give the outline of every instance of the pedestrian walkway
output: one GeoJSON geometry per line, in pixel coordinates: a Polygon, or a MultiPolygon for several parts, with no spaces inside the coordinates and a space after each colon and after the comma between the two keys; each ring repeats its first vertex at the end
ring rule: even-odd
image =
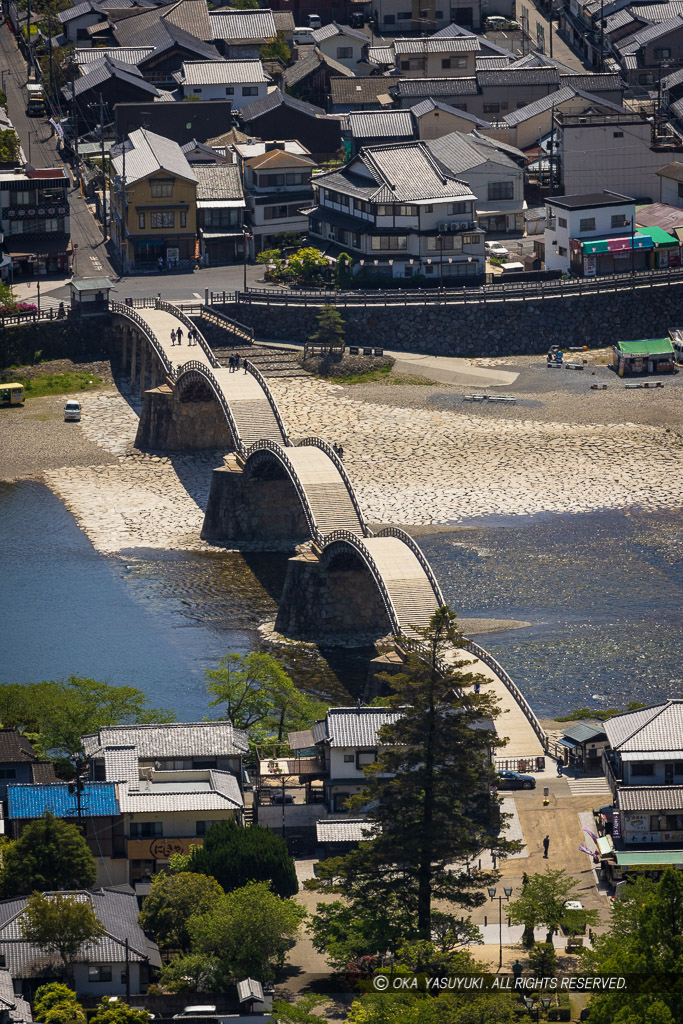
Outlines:
{"type": "Polygon", "coordinates": [[[596,777],[585,777],[567,778],[568,785],[572,796],[586,796],[590,795],[611,797],[611,791],[606,779],[602,776],[596,777]]]}

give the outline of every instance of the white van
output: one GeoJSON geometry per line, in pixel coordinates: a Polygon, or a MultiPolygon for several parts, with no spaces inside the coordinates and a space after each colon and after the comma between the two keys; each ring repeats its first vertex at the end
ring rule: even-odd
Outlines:
{"type": "Polygon", "coordinates": [[[314,45],[315,41],[312,32],[314,31],[309,27],[295,27],[294,30],[292,39],[295,46],[309,45],[314,45]]]}
{"type": "Polygon", "coordinates": [[[310,14],[308,17],[309,28],[314,29],[318,29],[322,27],[321,17],[317,14],[310,14]]]}
{"type": "Polygon", "coordinates": [[[81,404],[76,400],[67,400],[64,409],[64,418],[65,422],[72,421],[81,421],[81,404]]]}

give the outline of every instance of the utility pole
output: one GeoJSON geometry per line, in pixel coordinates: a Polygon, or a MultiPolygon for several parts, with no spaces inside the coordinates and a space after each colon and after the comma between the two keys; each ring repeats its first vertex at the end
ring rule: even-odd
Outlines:
{"type": "Polygon", "coordinates": [[[76,62],[74,61],[72,66],[71,97],[71,116],[72,128],[74,135],[74,152],[76,179],[78,186],[80,183],[79,163],[78,140],[78,118],[75,94],[76,70],[76,62]]]}
{"type": "Polygon", "coordinates": [[[27,35],[28,57],[28,79],[30,80],[33,67],[32,56],[31,27],[31,0],[28,0],[27,5],[27,35]]]}
{"type": "Polygon", "coordinates": [[[100,123],[101,145],[101,159],[103,186],[102,188],[103,206],[103,233],[105,242],[107,238],[107,201],[106,197],[107,181],[105,162],[104,133],[104,107],[102,95],[100,91],[100,123]]]}
{"type": "Polygon", "coordinates": [[[601,0],[600,13],[600,57],[599,68],[600,72],[604,71],[604,0],[601,0]]]}
{"type": "Polygon", "coordinates": [[[129,940],[126,936],[125,941],[125,974],[126,996],[126,1003],[130,1005],[131,990],[130,971],[130,961],[129,940]]]}
{"type": "Polygon", "coordinates": [[[49,70],[49,92],[52,100],[54,93],[52,41],[51,18],[50,4],[48,0],[47,10],[48,20],[48,48],[49,70]]]}

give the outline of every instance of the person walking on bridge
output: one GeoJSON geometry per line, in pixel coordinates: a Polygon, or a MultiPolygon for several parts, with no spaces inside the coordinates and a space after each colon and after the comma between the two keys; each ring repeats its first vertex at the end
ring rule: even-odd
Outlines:
{"type": "Polygon", "coordinates": [[[178,345],[182,345],[182,338],[183,334],[182,329],[181,327],[178,327],[177,331],[177,335],[178,345]]]}
{"type": "Polygon", "coordinates": [[[229,361],[229,372],[234,372],[235,366],[234,360],[234,356],[230,354],[229,361]]]}
{"type": "Polygon", "coordinates": [[[175,347],[176,341],[176,333],[174,329],[172,329],[170,334],[171,340],[171,345],[175,347]]]}
{"type": "Polygon", "coordinates": [[[548,852],[550,843],[550,839],[549,835],[546,835],[543,840],[543,845],[544,853],[543,855],[544,859],[548,859],[548,852]]]}

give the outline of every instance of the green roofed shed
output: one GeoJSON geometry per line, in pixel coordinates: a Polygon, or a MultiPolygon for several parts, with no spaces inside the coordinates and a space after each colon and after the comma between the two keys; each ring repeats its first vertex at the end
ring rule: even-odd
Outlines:
{"type": "Polygon", "coordinates": [[[667,247],[676,248],[680,246],[679,240],[660,227],[656,226],[645,227],[638,228],[636,233],[642,236],[651,238],[655,248],[667,247]]]}
{"type": "Polygon", "coordinates": [[[663,356],[667,355],[673,357],[673,346],[671,340],[667,338],[661,339],[649,339],[633,341],[619,341],[616,346],[620,353],[630,356],[642,357],[663,356]]]}
{"type": "Polygon", "coordinates": [[[611,366],[621,376],[628,375],[632,373],[638,374],[659,373],[674,373],[676,368],[674,348],[669,338],[661,339],[646,339],[630,341],[619,341],[614,345],[611,366]]]}

